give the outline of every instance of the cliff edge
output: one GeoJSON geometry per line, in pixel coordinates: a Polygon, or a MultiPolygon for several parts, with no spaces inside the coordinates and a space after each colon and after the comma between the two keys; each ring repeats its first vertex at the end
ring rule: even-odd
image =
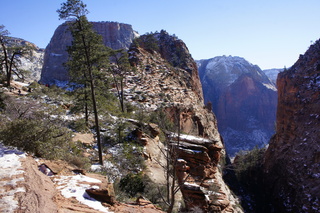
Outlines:
{"type": "Polygon", "coordinates": [[[289,69],[283,72],[279,73],[277,81],[278,93],[278,103],[276,125],[276,133],[271,140],[265,156],[264,171],[266,180],[266,184],[272,198],[272,202],[275,208],[279,212],[320,212],[320,207],[319,203],[320,193],[320,110],[320,41],[318,40],[315,44],[311,45],[305,54],[300,56],[297,62],[289,69]]]}

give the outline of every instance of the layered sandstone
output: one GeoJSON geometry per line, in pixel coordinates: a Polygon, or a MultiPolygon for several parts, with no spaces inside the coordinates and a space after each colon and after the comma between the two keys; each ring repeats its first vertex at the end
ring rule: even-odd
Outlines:
{"type": "Polygon", "coordinates": [[[270,191],[270,195],[274,206],[277,212],[320,212],[319,200],[320,196],[320,149],[319,145],[320,131],[320,41],[318,40],[315,44],[311,46],[305,54],[300,56],[298,60],[289,70],[279,73],[277,82],[278,90],[278,102],[276,128],[276,134],[271,140],[265,156],[265,175],[267,187],[270,191]]]}
{"type": "MultiPolygon", "coordinates": [[[[163,32],[154,34],[158,48],[153,51],[144,49],[142,45],[133,45],[129,50],[129,56],[131,64],[135,66],[136,72],[127,76],[127,81],[125,91],[125,96],[127,101],[133,104],[137,104],[145,110],[150,111],[161,109],[165,110],[169,118],[179,118],[181,131],[185,135],[171,134],[171,145],[176,146],[178,162],[177,169],[177,173],[181,190],[186,206],[187,210],[199,208],[207,212],[230,212],[240,210],[236,208],[236,200],[231,194],[228,188],[222,179],[221,170],[219,169],[224,152],[224,147],[217,126],[217,122],[213,113],[204,106],[200,85],[197,68],[184,43],[176,37],[172,37],[167,32],[163,32]],[[176,54],[184,54],[184,60],[179,63],[172,59],[176,54]],[[184,177],[188,177],[186,182],[184,177]],[[170,51],[166,48],[172,48],[170,51]]],[[[165,148],[160,145],[155,139],[150,139],[146,144],[146,151],[145,155],[149,157],[149,169],[153,180],[160,181],[157,177],[153,177],[152,174],[158,174],[159,167],[157,164],[160,152],[159,147],[165,148]],[[158,144],[158,150],[151,146],[151,143],[158,144]]],[[[140,38],[143,40],[144,36],[140,38]]]]}
{"type": "MultiPolygon", "coordinates": [[[[50,42],[46,48],[44,57],[44,61],[41,76],[40,82],[46,84],[55,84],[61,81],[68,81],[68,73],[63,64],[68,60],[67,46],[70,46],[72,41],[72,37],[68,27],[68,23],[64,23],[57,28],[50,42]]],[[[128,49],[133,40],[138,34],[133,30],[131,25],[114,22],[92,22],[93,28],[98,34],[102,35],[104,44],[109,47],[113,49],[128,49]]]]}

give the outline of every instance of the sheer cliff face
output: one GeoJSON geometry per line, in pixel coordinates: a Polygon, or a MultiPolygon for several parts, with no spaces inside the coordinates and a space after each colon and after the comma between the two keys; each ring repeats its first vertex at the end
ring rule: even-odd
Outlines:
{"type": "MultiPolygon", "coordinates": [[[[50,84],[68,80],[68,74],[66,70],[63,65],[68,59],[68,55],[66,51],[67,46],[71,45],[72,38],[71,34],[68,30],[68,24],[64,23],[57,28],[52,38],[45,51],[44,62],[42,70],[40,82],[46,84],[50,84]]],[[[105,45],[114,49],[128,49],[128,48],[137,34],[133,30],[131,25],[114,22],[92,22],[94,30],[103,37],[103,41],[105,45]]]]}
{"type": "MultiPolygon", "coordinates": [[[[220,156],[224,155],[224,148],[218,131],[215,117],[213,113],[204,106],[196,64],[190,55],[184,43],[180,40],[163,32],[155,34],[157,50],[147,50],[143,48],[144,35],[139,38],[140,44],[129,49],[129,56],[131,64],[135,67],[136,71],[134,76],[128,76],[126,87],[126,93],[127,101],[134,103],[138,97],[145,110],[152,111],[160,108],[165,109],[169,116],[174,118],[180,116],[181,132],[188,133],[185,135],[176,135],[172,137],[171,142],[173,145],[177,145],[177,153],[179,160],[179,165],[176,171],[181,187],[181,191],[188,210],[198,207],[206,212],[232,212],[236,203],[228,188],[222,179],[222,176],[218,166],[221,160],[220,156]],[[174,56],[178,54],[184,54],[184,60],[176,64],[174,56]],[[184,181],[186,177],[189,181],[184,181]]],[[[154,165],[148,168],[152,171],[158,166],[154,165]]],[[[151,162],[157,162],[157,158],[151,160],[151,162]]],[[[158,156],[151,153],[150,156],[158,156]]]]}
{"type": "Polygon", "coordinates": [[[277,91],[274,85],[258,66],[252,65],[244,59],[239,57],[224,56],[220,56],[211,59],[198,61],[200,78],[202,83],[205,102],[211,101],[213,110],[216,115],[218,120],[219,130],[223,137],[225,142],[228,154],[233,155],[238,151],[251,149],[256,146],[261,146],[268,143],[269,139],[274,132],[274,125],[276,113],[277,97],[277,91]]]}
{"type": "Polygon", "coordinates": [[[270,193],[278,212],[320,212],[320,206],[320,129],[320,41],[318,40],[305,54],[300,56],[298,60],[289,70],[279,73],[277,83],[279,93],[275,136],[271,140],[265,156],[265,176],[270,193]]]}

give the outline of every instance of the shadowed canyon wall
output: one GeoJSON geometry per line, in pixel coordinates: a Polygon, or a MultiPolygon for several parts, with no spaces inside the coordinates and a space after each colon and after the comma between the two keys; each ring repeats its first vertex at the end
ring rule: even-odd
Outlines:
{"type": "Polygon", "coordinates": [[[279,73],[277,81],[278,93],[278,102],[276,126],[276,134],[271,140],[265,156],[264,174],[266,181],[266,186],[270,193],[276,212],[320,212],[320,107],[320,42],[319,40],[313,45],[311,45],[304,55],[300,55],[298,61],[289,69],[283,72],[279,73]]]}

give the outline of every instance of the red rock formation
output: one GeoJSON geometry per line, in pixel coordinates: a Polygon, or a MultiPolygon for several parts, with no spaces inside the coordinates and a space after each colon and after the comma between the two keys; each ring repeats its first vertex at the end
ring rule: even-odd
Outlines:
{"type": "Polygon", "coordinates": [[[320,133],[320,40],[313,44],[304,55],[301,55],[299,59],[289,70],[279,73],[277,82],[278,90],[278,101],[276,134],[271,140],[265,156],[265,175],[267,187],[270,191],[270,195],[273,199],[273,203],[277,212],[319,212],[320,210],[320,147],[319,143],[320,133]]]}
{"type": "MultiPolygon", "coordinates": [[[[168,116],[173,121],[179,118],[181,131],[187,133],[178,139],[177,135],[171,138],[171,144],[175,146],[176,152],[178,159],[178,165],[176,171],[183,198],[185,202],[187,211],[198,208],[206,212],[223,212],[234,211],[236,202],[222,179],[221,171],[218,168],[221,161],[220,157],[224,155],[224,148],[218,131],[216,118],[212,112],[205,107],[201,90],[197,69],[193,60],[182,41],[168,35],[166,32],[162,31],[163,32],[154,34],[159,50],[156,46],[154,51],[144,49],[144,44],[134,45],[129,50],[129,56],[131,64],[135,66],[136,70],[135,76],[128,77],[128,84],[126,84],[126,91],[130,94],[126,94],[127,101],[131,102],[135,96],[132,92],[144,97],[144,102],[139,103],[143,105],[145,110],[152,111],[160,108],[165,109],[168,116]],[[174,58],[178,55],[184,57],[179,62],[174,58]]],[[[147,147],[146,154],[152,162],[157,162],[158,154],[159,150],[152,150],[158,153],[151,153],[147,147]]],[[[143,42],[145,36],[140,36],[140,42],[143,42]]],[[[154,165],[149,168],[154,169],[158,165],[154,165]]]]}

